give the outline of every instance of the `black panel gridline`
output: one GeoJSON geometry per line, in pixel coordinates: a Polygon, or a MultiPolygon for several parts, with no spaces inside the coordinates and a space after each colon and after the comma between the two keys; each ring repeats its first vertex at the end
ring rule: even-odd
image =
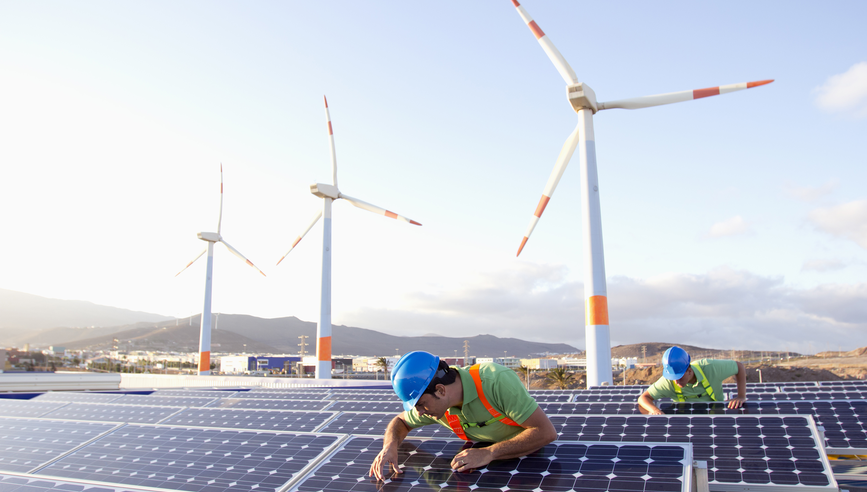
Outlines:
{"type": "Polygon", "coordinates": [[[337,436],[202,429],[130,425],[114,432],[41,469],[39,473],[54,477],[201,492],[232,490],[250,490],[275,491],[284,485],[337,440],[337,436]]]}
{"type": "Polygon", "coordinates": [[[304,432],[311,432],[326,421],[334,416],[334,412],[273,411],[265,410],[209,408],[197,409],[186,409],[161,423],[168,425],[177,425],[203,427],[238,428],[264,430],[304,432]]]}
{"type": "Polygon", "coordinates": [[[382,446],[382,439],[354,438],[310,474],[296,489],[300,492],[326,491],[331,492],[408,491],[472,490],[476,492],[495,492],[542,490],[547,492],[586,491],[648,491],[671,492],[686,490],[684,480],[690,461],[689,450],[682,445],[649,444],[643,445],[586,443],[552,443],[526,457],[492,462],[485,469],[466,473],[453,472],[450,466],[451,458],[464,447],[463,441],[424,440],[405,440],[399,449],[399,463],[403,473],[392,477],[383,484],[368,476],[370,465],[382,446]]]}
{"type": "Polygon", "coordinates": [[[759,485],[763,484],[823,487],[832,485],[829,473],[808,416],[701,416],[693,415],[649,416],[554,416],[550,418],[558,432],[560,441],[653,442],[692,442],[694,459],[708,461],[708,479],[712,483],[759,485]]]}
{"type": "Polygon", "coordinates": [[[26,472],[69,451],[82,444],[114,428],[115,425],[98,423],[0,418],[0,471],[26,472]]]}

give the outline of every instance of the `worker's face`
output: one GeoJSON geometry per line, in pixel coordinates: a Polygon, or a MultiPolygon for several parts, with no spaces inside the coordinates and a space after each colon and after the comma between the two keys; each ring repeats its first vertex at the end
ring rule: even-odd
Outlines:
{"type": "Polygon", "coordinates": [[[445,397],[445,385],[437,385],[437,391],[433,394],[424,394],[418,401],[415,407],[420,415],[426,415],[438,419],[442,419],[448,409],[445,397]]]}
{"type": "Polygon", "coordinates": [[[690,366],[684,374],[683,377],[675,381],[675,382],[679,387],[683,387],[689,383],[693,375],[693,371],[690,366]]]}

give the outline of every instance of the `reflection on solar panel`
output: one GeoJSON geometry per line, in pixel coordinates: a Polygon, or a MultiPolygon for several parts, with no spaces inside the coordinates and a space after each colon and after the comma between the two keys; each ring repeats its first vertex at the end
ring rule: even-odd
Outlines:
{"type": "Polygon", "coordinates": [[[0,399],[0,416],[15,417],[39,417],[66,404],[65,402],[45,402],[30,400],[4,399],[0,399]]]}
{"type": "Polygon", "coordinates": [[[92,485],[23,476],[0,474],[0,490],[7,492],[41,492],[53,490],[62,490],[72,492],[144,492],[143,489],[135,489],[127,487],[119,487],[100,485],[92,485]]]}
{"type": "Polygon", "coordinates": [[[398,401],[393,402],[389,401],[334,401],[327,409],[330,411],[368,412],[385,412],[398,413],[404,411],[402,402],[398,401]]]}
{"type": "Polygon", "coordinates": [[[867,399],[867,391],[838,391],[835,389],[828,391],[800,391],[800,392],[760,394],[752,395],[752,399],[759,400],[852,400],[867,399]]]}
{"type": "Polygon", "coordinates": [[[263,409],[302,410],[310,410],[314,411],[323,410],[332,403],[326,400],[297,400],[275,399],[228,398],[219,400],[208,407],[214,408],[240,408],[263,409]]]}
{"type": "Polygon", "coordinates": [[[330,395],[327,399],[343,401],[369,401],[374,400],[399,402],[400,400],[392,390],[389,394],[372,394],[368,393],[360,394],[351,394],[343,393],[330,395]]]}
{"type": "Polygon", "coordinates": [[[824,427],[825,447],[846,454],[860,454],[867,453],[867,401],[853,401],[838,400],[834,401],[778,401],[748,402],[742,410],[729,410],[724,403],[666,403],[659,406],[666,413],[695,414],[747,414],[788,415],[801,414],[812,415],[817,424],[824,427]]]}
{"type": "Polygon", "coordinates": [[[645,389],[649,386],[645,385],[618,385],[616,386],[590,386],[589,390],[608,390],[617,388],[618,389],[645,389]]]}
{"type": "Polygon", "coordinates": [[[72,403],[47,414],[43,417],[56,419],[110,422],[121,422],[156,423],[179,411],[181,407],[149,407],[133,405],[94,404],[88,403],[72,403]]]}
{"type": "Polygon", "coordinates": [[[604,393],[600,394],[577,394],[572,401],[579,402],[624,402],[629,401],[634,402],[637,400],[638,394],[607,394],[604,393]]]}
{"type": "Polygon", "coordinates": [[[114,401],[124,396],[122,393],[85,393],[63,392],[50,392],[34,397],[33,400],[42,402],[51,401],[74,402],[102,403],[106,403],[114,401]]]}
{"type": "Polygon", "coordinates": [[[307,392],[303,393],[297,392],[255,392],[251,391],[233,395],[233,398],[271,399],[287,399],[310,400],[324,400],[328,396],[328,392],[319,392],[315,393],[307,392]]]}
{"type": "Polygon", "coordinates": [[[189,407],[203,407],[213,402],[217,401],[217,398],[177,396],[162,396],[140,395],[128,395],[112,402],[112,404],[133,405],[162,406],[189,407]]]}
{"type": "Polygon", "coordinates": [[[268,410],[206,408],[202,409],[186,409],[161,423],[168,425],[180,425],[202,427],[235,428],[306,432],[311,432],[336,414],[332,412],[275,411],[268,410]]]}
{"type": "Polygon", "coordinates": [[[638,406],[634,400],[630,402],[598,402],[594,403],[586,402],[564,403],[539,403],[539,407],[548,415],[595,414],[624,415],[640,414],[638,406]]]}
{"type": "Polygon", "coordinates": [[[381,449],[382,441],[378,439],[354,438],[315,469],[297,488],[298,492],[364,490],[415,491],[466,490],[489,491],[531,490],[554,491],[584,490],[605,491],[687,491],[690,484],[682,478],[690,473],[691,459],[689,447],[679,444],[634,445],[606,444],[553,443],[524,458],[495,461],[482,470],[468,473],[453,472],[449,464],[454,455],[462,449],[463,441],[418,440],[406,439],[399,449],[400,475],[395,475],[383,485],[368,477],[370,463],[381,449]]]}
{"type": "Polygon", "coordinates": [[[695,459],[708,461],[708,478],[711,484],[750,484],[799,485],[813,487],[836,487],[826,458],[818,444],[818,435],[811,418],[807,416],[694,416],[682,415],[660,416],[552,416],[551,420],[558,432],[560,440],[627,442],[692,442],[695,459]]]}
{"type": "MultiPolygon", "coordinates": [[[[396,415],[396,413],[364,413],[352,412],[339,415],[323,427],[318,430],[320,432],[344,434],[383,435],[389,423],[396,415]]],[[[426,427],[436,427],[433,425],[426,427]]]]}
{"type": "Polygon", "coordinates": [[[114,428],[114,425],[109,424],[4,418],[0,418],[0,471],[26,472],[114,428]]]}
{"type": "Polygon", "coordinates": [[[206,389],[157,389],[149,396],[193,396],[219,398],[227,398],[242,390],[234,389],[224,390],[206,389]]]}
{"type": "Polygon", "coordinates": [[[572,401],[573,395],[571,394],[560,394],[546,395],[534,394],[533,397],[537,402],[567,402],[572,401]]]}
{"type": "Polygon", "coordinates": [[[320,436],[299,434],[200,429],[130,425],[114,432],[41,469],[39,473],[55,477],[180,490],[256,490],[275,491],[283,486],[326,449],[338,440],[338,436],[320,436]]]}

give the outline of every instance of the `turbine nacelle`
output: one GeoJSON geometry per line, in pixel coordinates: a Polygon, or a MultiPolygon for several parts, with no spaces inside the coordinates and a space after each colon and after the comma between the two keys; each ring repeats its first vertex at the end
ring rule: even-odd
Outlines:
{"type": "Polygon", "coordinates": [[[594,115],[598,110],[597,102],[595,92],[587,85],[579,82],[579,83],[567,86],[567,97],[574,110],[577,112],[583,109],[590,109],[594,115]]]}
{"type": "Polygon", "coordinates": [[[207,232],[199,232],[197,235],[198,238],[204,241],[216,243],[221,241],[223,239],[219,233],[207,232]]]}
{"type": "Polygon", "coordinates": [[[340,192],[336,186],[322,183],[316,183],[310,186],[311,193],[321,198],[330,198],[336,200],[340,198],[340,192]]]}

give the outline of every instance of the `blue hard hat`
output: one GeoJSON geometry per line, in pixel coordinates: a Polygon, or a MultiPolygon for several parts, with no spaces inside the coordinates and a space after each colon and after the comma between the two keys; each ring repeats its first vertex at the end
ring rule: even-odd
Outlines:
{"type": "Polygon", "coordinates": [[[405,411],[411,411],[431,382],[436,374],[440,361],[438,356],[422,351],[414,351],[404,355],[395,365],[391,377],[392,385],[395,392],[402,401],[405,411]]]}
{"type": "Polygon", "coordinates": [[[663,372],[663,377],[670,380],[678,380],[682,378],[689,367],[691,359],[688,353],[678,346],[673,346],[666,350],[662,356],[663,372]]]}

